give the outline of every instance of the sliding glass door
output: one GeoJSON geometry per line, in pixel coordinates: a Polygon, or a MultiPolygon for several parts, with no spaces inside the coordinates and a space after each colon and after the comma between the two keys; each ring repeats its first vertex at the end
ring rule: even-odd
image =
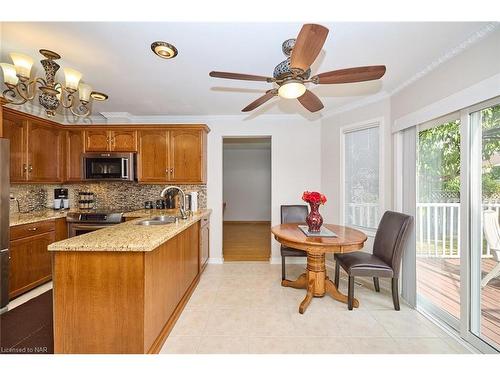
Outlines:
{"type": "Polygon", "coordinates": [[[489,106],[473,112],[469,114],[471,140],[470,167],[471,227],[470,277],[470,329],[471,333],[495,348],[500,350],[500,227],[499,223],[500,215],[500,104],[489,106]]]}
{"type": "Polygon", "coordinates": [[[496,98],[401,132],[401,144],[407,148],[400,148],[402,164],[401,174],[411,181],[410,185],[401,182],[401,208],[415,216],[415,232],[403,264],[403,294],[409,302],[455,329],[460,336],[483,352],[500,352],[500,98],[496,98]]]}
{"type": "Polygon", "coordinates": [[[420,126],[417,128],[416,167],[416,270],[417,304],[431,311],[449,324],[458,328],[460,316],[460,291],[461,285],[460,258],[461,248],[459,232],[460,234],[460,128],[459,113],[454,120],[449,118],[420,126]]]}

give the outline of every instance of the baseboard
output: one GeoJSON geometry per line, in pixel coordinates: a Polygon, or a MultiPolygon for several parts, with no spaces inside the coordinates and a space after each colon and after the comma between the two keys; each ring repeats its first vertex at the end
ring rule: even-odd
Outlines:
{"type": "Polygon", "coordinates": [[[208,260],[208,264],[223,264],[224,262],[223,263],[223,258],[209,258],[208,260]]]}
{"type": "MultiPolygon", "coordinates": [[[[304,264],[304,266],[307,262],[307,258],[305,257],[287,257],[286,260],[286,264],[304,264]]],[[[282,260],[282,258],[280,257],[271,257],[270,262],[270,264],[281,264],[282,260]]]]}

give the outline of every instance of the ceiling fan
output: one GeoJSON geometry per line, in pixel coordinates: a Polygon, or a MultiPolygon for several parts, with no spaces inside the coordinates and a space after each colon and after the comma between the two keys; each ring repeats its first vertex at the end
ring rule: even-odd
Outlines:
{"type": "Polygon", "coordinates": [[[289,39],[282,43],[282,51],[288,58],[276,66],[272,77],[226,72],[212,71],[208,74],[212,77],[238,80],[263,81],[270,83],[275,83],[279,86],[270,90],[244,108],[242,112],[248,112],[260,106],[272,98],[278,96],[288,99],[296,99],[310,112],[320,111],[324,107],[320,99],[313,93],[305,87],[304,83],[323,84],[335,84],[359,82],[374,80],[381,78],[385,73],[386,69],[385,65],[367,66],[336,70],[318,74],[310,78],[311,72],[310,66],[314,63],[324,44],[329,31],[326,27],[316,24],[304,24],[296,39],[289,39]]]}

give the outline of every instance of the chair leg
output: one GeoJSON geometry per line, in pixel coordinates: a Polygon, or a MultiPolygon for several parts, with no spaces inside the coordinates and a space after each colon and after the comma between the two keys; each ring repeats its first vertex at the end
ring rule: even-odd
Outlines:
{"type": "Polygon", "coordinates": [[[348,281],[348,308],[349,310],[353,310],[354,289],[354,276],[349,276],[348,281]]]}
{"type": "Polygon", "coordinates": [[[373,277],[374,287],[376,292],[380,292],[379,278],[377,277],[373,277]]]}
{"type": "Polygon", "coordinates": [[[284,256],[282,256],[282,280],[285,280],[286,279],[285,262],[286,257],[284,256]]]}
{"type": "Polygon", "coordinates": [[[339,280],[340,266],[338,261],[336,261],[335,268],[334,284],[335,284],[338,289],[339,287],[339,280]]]}
{"type": "Polygon", "coordinates": [[[400,310],[399,298],[398,285],[398,278],[392,278],[392,295],[394,307],[395,310],[398,311],[400,310]]]}

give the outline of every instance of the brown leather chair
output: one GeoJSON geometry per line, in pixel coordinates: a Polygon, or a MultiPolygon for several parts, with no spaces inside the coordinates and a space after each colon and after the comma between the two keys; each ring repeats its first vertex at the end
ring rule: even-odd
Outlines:
{"type": "Polygon", "coordinates": [[[383,277],[392,278],[392,296],[395,310],[400,310],[398,287],[398,282],[401,260],[405,244],[409,234],[413,219],[412,217],[398,212],[386,211],[381,220],[375,238],[373,248],[373,254],[360,251],[356,252],[341,254],[335,254],[336,265],[335,268],[335,284],[339,287],[339,273],[341,266],[348,275],[348,309],[353,310],[354,286],[354,279],[356,276],[365,277],[373,277],[374,285],[376,292],[380,292],[379,281],[379,277],[383,277]]]}
{"type": "MultiPolygon", "coordinates": [[[[307,205],[281,205],[281,224],[292,223],[305,224],[305,221],[308,214],[308,209],[307,205]]],[[[287,257],[305,257],[308,255],[305,251],[288,247],[281,244],[282,270],[282,280],[286,280],[285,259],[287,257]]]]}

